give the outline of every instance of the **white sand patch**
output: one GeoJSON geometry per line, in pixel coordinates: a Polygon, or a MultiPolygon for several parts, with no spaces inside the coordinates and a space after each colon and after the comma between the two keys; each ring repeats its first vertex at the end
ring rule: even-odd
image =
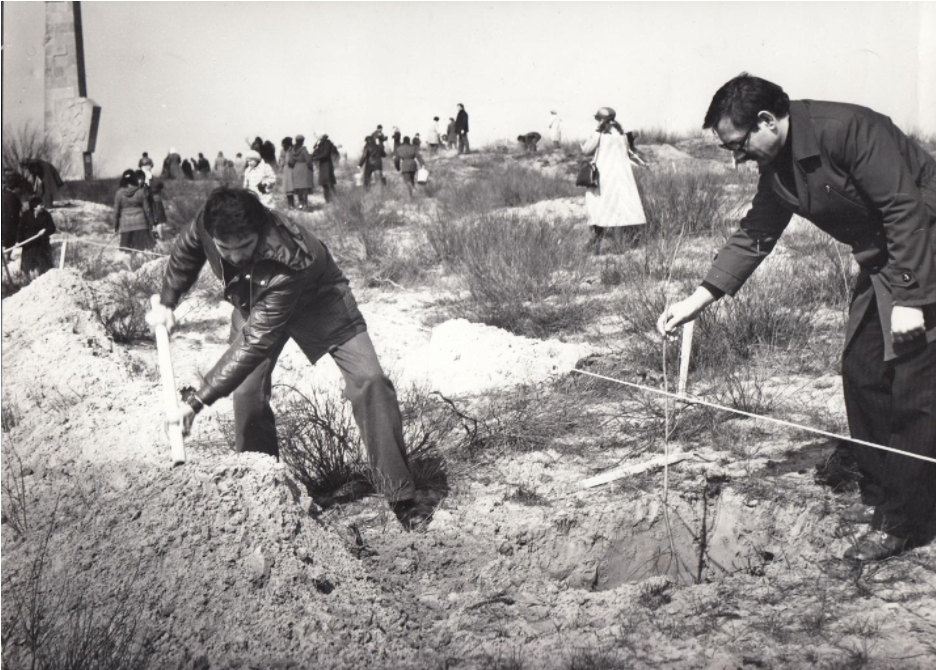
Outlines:
{"type": "Polygon", "coordinates": [[[447,395],[467,395],[524,384],[546,381],[569,373],[587,352],[582,345],[565,343],[555,340],[542,341],[515,335],[501,329],[483,324],[471,323],[464,319],[455,319],[443,323],[433,329],[429,346],[427,363],[429,380],[433,388],[447,395]]]}

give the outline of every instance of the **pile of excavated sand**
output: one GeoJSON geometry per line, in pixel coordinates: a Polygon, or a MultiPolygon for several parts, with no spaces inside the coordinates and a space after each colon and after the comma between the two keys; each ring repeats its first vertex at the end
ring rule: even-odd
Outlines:
{"type": "MultiPolygon", "coordinates": [[[[123,610],[150,639],[159,667],[210,667],[259,667],[270,667],[296,657],[328,667],[380,667],[382,657],[401,663],[414,653],[419,641],[401,634],[406,623],[349,550],[348,530],[321,523],[307,513],[315,508],[300,484],[275,459],[257,454],[218,454],[195,439],[188,443],[189,463],[172,469],[161,425],[160,391],[155,366],[140,369],[145,360],[112,343],[86,305],[89,287],[76,272],[52,270],[3,302],[3,355],[4,409],[16,417],[4,427],[4,468],[16,468],[22,460],[23,508],[28,511],[29,531],[21,538],[4,519],[2,540],[4,616],[28,604],[37,558],[47,551],[42,570],[43,590],[66,605],[43,613],[48,625],[65,626],[69,604],[78,600],[101,616],[123,610]]],[[[4,644],[12,665],[24,649],[15,638],[4,644]]],[[[387,508],[381,507],[387,533],[403,533],[387,508]]],[[[56,632],[62,645],[67,629],[56,632]]],[[[5,634],[12,623],[4,617],[5,634]]]]}
{"type": "Polygon", "coordinates": [[[447,395],[468,395],[525,384],[541,382],[567,374],[574,368],[577,362],[589,352],[581,345],[566,343],[555,340],[542,341],[515,335],[501,329],[483,324],[471,323],[464,319],[455,319],[443,323],[433,329],[427,359],[429,380],[433,388],[447,395]]]}

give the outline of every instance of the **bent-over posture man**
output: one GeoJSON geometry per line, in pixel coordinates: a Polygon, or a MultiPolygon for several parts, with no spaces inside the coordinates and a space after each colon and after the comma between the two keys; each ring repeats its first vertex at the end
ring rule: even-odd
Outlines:
{"type": "Polygon", "coordinates": [[[333,357],[345,380],[344,394],[349,400],[381,492],[385,494],[403,524],[410,528],[430,518],[432,508],[414,501],[414,484],[406,457],[400,409],[394,387],[381,368],[363,319],[344,275],[323,243],[283,214],[266,209],[252,193],[242,189],[219,188],[211,193],[198,217],[182,230],[171,252],[161,291],[162,317],[170,327],[174,322],[171,311],[195,282],[206,260],[224,286],[224,297],[235,306],[228,349],[206,376],[203,384],[182,407],[183,433],[188,433],[196,415],[204,406],[233,393],[237,452],[256,451],[278,456],[275,420],[270,404],[272,371],[285,344],[293,338],[312,364],[327,353],[333,357]]]}
{"type": "MultiPolygon", "coordinates": [[[[885,116],[857,105],[807,100],[791,101],[779,86],[745,73],[729,81],[715,94],[704,121],[739,162],[756,160],[761,176],[751,209],[717,256],[701,286],[691,296],[670,307],[658,320],[658,329],[667,335],[727,293],[734,295],[772,249],[794,213],[804,217],[837,240],[850,246],[861,269],[852,299],[843,355],[843,385],[851,437],[930,458],[936,457],[936,175],[936,161],[885,116]]],[[[872,525],[844,555],[848,560],[879,561],[927,540],[936,502],[936,464],[880,449],[852,444],[860,472],[861,502],[847,511],[844,520],[872,525]]]]}

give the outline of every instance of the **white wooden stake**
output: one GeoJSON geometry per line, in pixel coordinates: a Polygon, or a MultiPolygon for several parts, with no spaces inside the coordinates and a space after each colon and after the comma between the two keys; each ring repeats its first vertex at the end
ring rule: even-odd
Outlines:
{"type": "MultiPolygon", "coordinates": [[[[180,465],[186,463],[186,458],[181,423],[178,419],[178,398],[176,390],[169,345],[168,329],[164,323],[151,324],[156,338],[158,358],[162,385],[164,407],[167,419],[167,431],[170,443],[173,465],[180,465]]],[[[160,300],[158,295],[153,295],[150,300],[154,310],[160,307],[160,300]]]]}
{"type": "Polygon", "coordinates": [[[65,265],[66,254],[67,244],[67,239],[62,239],[62,245],[60,254],[60,258],[59,269],[64,269],[65,265]]]}
{"type": "Polygon", "coordinates": [[[678,385],[678,396],[686,396],[690,358],[694,328],[694,321],[690,321],[683,326],[680,357],[680,363],[678,385]]]}

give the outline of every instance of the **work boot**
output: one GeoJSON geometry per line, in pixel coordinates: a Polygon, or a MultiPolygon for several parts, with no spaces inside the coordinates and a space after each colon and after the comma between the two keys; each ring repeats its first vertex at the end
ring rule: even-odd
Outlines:
{"type": "Polygon", "coordinates": [[[874,513],[874,507],[858,502],[845,509],[839,518],[844,522],[851,524],[867,524],[871,523],[874,513]]]}
{"type": "Polygon", "coordinates": [[[860,537],[855,546],[849,548],[844,554],[844,560],[855,562],[871,562],[880,561],[900,554],[908,547],[907,538],[900,538],[881,531],[869,531],[860,537]]]}
{"type": "Polygon", "coordinates": [[[390,504],[391,509],[406,530],[411,531],[429,522],[434,512],[434,508],[431,506],[413,499],[409,499],[395,502],[390,504]]]}

